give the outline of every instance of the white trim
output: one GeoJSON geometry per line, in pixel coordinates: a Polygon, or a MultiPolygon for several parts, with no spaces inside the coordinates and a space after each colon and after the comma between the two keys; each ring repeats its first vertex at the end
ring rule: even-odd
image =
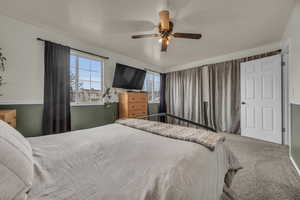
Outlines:
{"type": "Polygon", "coordinates": [[[283,95],[284,105],[283,105],[285,112],[283,118],[284,116],[285,122],[285,132],[283,132],[285,140],[284,139],[284,144],[289,146],[290,149],[291,139],[291,124],[290,120],[291,118],[290,99],[290,85],[289,78],[290,74],[291,56],[291,41],[289,40],[284,40],[286,41],[282,41],[281,44],[282,54],[281,52],[282,57],[287,54],[288,56],[286,65],[282,68],[283,76],[283,95]]]}
{"type": "MultiPolygon", "coordinates": [[[[43,105],[43,101],[35,100],[9,100],[5,101],[0,101],[0,105],[43,105]]],[[[91,106],[104,105],[104,103],[102,102],[96,102],[98,103],[94,102],[95,103],[90,102],[92,103],[72,103],[69,105],[74,106],[91,106]]]]}
{"type": "Polygon", "coordinates": [[[291,161],[297,172],[300,177],[300,170],[292,156],[291,155],[289,156],[291,161]]]}
{"type": "Polygon", "coordinates": [[[148,104],[159,104],[161,102],[157,101],[148,101],[148,104]]]}
{"type": "Polygon", "coordinates": [[[209,64],[212,64],[237,59],[251,56],[255,55],[272,51],[281,49],[282,42],[278,42],[270,44],[266,45],[255,48],[250,49],[232,53],[230,54],[214,57],[189,63],[188,64],[178,65],[176,66],[166,67],[164,71],[167,72],[179,71],[182,70],[201,66],[209,64]]]}
{"type": "Polygon", "coordinates": [[[43,104],[43,101],[41,100],[3,100],[5,101],[1,100],[0,103],[0,105],[22,105],[37,104],[43,104]]]}
{"type": "MultiPolygon", "coordinates": [[[[23,100],[8,100],[6,101],[0,101],[0,105],[43,105],[43,103],[42,101],[34,100],[29,101],[23,100]]],[[[69,104],[73,107],[80,106],[93,106],[104,105],[104,103],[102,102],[98,103],[73,103],[69,104]]],[[[159,102],[153,102],[149,101],[148,104],[159,104],[159,102]]],[[[112,104],[115,104],[119,102],[117,102],[112,102],[112,104]]]]}
{"type": "Polygon", "coordinates": [[[286,39],[288,40],[283,40],[281,43],[281,49],[282,47],[283,51],[288,50],[288,58],[287,73],[287,84],[286,88],[287,92],[287,111],[286,115],[287,119],[288,142],[289,150],[289,156],[292,157],[291,154],[291,148],[292,148],[291,144],[292,135],[291,130],[292,132],[291,121],[292,121],[291,114],[292,113],[291,108],[292,101],[291,94],[290,95],[291,91],[290,90],[292,86],[291,87],[290,80],[289,81],[291,70],[290,70],[292,61],[291,63],[292,50],[291,46],[292,44],[290,39],[286,39]]]}
{"type": "Polygon", "coordinates": [[[292,99],[294,100],[290,100],[290,104],[293,104],[300,105],[300,101],[298,100],[292,99]]]}
{"type": "Polygon", "coordinates": [[[82,106],[100,106],[105,104],[102,102],[88,102],[86,103],[73,103],[69,104],[73,107],[82,106]]]}

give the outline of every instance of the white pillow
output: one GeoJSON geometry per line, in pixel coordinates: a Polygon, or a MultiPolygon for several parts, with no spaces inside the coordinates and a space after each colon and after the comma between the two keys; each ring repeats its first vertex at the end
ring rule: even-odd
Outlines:
{"type": "Polygon", "coordinates": [[[27,200],[27,193],[32,186],[33,176],[33,165],[32,150],[31,146],[27,140],[16,130],[6,123],[0,120],[0,200],[27,200]]]}

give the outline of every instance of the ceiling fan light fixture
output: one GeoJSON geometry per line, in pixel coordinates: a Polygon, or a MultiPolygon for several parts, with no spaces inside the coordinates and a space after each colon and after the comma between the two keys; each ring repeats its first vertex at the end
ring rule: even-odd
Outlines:
{"type": "Polygon", "coordinates": [[[199,39],[203,36],[201,34],[191,33],[181,33],[179,32],[173,33],[173,27],[174,25],[172,21],[170,21],[170,17],[169,12],[168,10],[164,10],[159,13],[160,21],[160,23],[158,25],[158,33],[151,34],[135,35],[132,36],[132,39],[145,38],[159,38],[158,42],[161,44],[161,52],[166,52],[171,39],[174,37],[174,38],[193,39],[199,39]]]}

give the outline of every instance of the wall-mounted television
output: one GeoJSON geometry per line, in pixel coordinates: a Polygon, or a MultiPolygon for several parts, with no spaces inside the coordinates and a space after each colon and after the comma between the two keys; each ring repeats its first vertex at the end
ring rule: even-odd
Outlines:
{"type": "Polygon", "coordinates": [[[137,90],[141,90],[143,87],[146,74],[146,71],[118,63],[117,62],[114,75],[114,79],[113,82],[112,87],[117,88],[130,89],[137,90]]]}

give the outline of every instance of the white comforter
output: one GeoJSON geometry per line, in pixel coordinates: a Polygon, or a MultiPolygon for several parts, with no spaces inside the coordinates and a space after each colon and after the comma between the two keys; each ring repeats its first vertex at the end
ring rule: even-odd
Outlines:
{"type": "Polygon", "coordinates": [[[29,200],[219,200],[222,194],[225,175],[230,169],[234,170],[240,168],[239,163],[228,148],[221,143],[213,152],[198,144],[167,138],[117,124],[113,124],[105,126],[63,134],[39,137],[29,139],[33,149],[35,174],[33,186],[29,194],[29,200]]]}

